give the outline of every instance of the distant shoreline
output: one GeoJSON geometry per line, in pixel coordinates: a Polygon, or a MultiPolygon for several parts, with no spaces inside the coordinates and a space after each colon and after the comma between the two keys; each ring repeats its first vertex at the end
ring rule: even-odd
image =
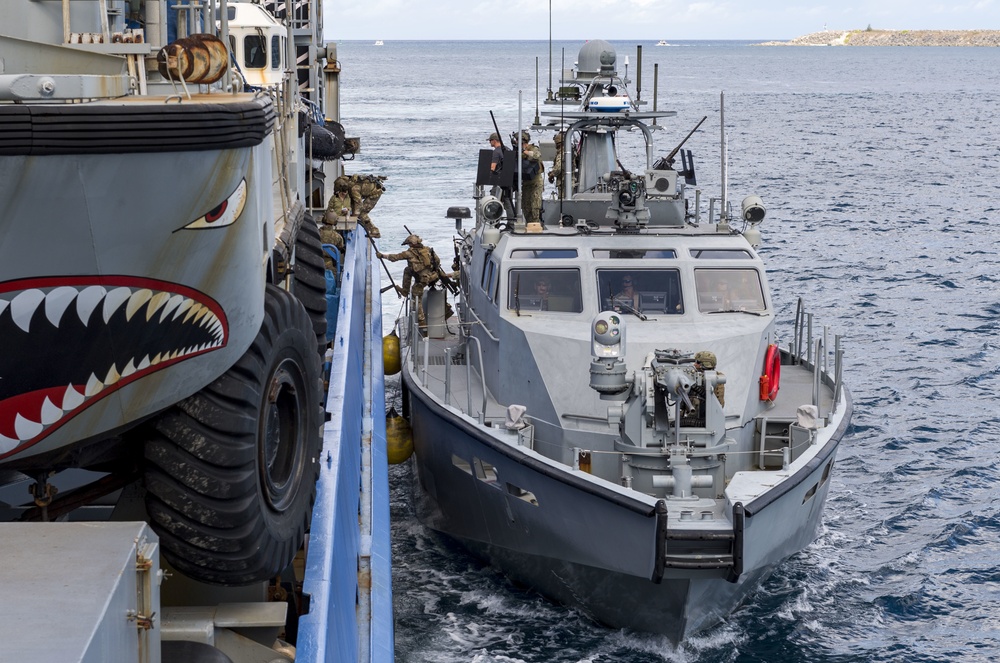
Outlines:
{"type": "Polygon", "coordinates": [[[863,30],[827,30],[798,37],[789,41],[772,41],[756,44],[762,46],[955,46],[996,47],[1000,46],[1000,30],[882,30],[867,29],[863,30]]]}

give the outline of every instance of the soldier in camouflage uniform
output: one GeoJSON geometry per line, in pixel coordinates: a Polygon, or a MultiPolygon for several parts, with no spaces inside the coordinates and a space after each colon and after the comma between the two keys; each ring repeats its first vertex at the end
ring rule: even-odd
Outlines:
{"type": "MultiPolygon", "coordinates": [[[[327,222],[327,217],[324,217],[323,222],[319,224],[319,233],[322,244],[330,244],[336,247],[343,255],[345,248],[345,244],[342,235],[336,230],[332,224],[327,222]]],[[[324,250],[323,254],[326,269],[333,270],[334,266],[333,262],[329,255],[324,250]]]]}
{"type": "MultiPolygon", "coordinates": [[[[716,370],[717,362],[716,356],[711,351],[701,351],[695,354],[695,368],[700,371],[709,370],[716,370]]],[[[720,383],[715,385],[714,390],[715,395],[721,406],[725,405],[725,385],[720,383]]],[[[716,371],[718,377],[724,377],[723,373],[716,371]]]]}
{"type": "Polygon", "coordinates": [[[422,297],[425,288],[434,284],[440,279],[441,267],[439,259],[432,249],[423,246],[421,238],[414,234],[410,234],[401,244],[410,246],[407,250],[394,254],[384,254],[377,252],[377,258],[393,261],[406,260],[408,265],[404,270],[402,287],[398,289],[401,295],[415,297],[418,317],[418,324],[422,327],[426,325],[426,320],[423,308],[422,297]]]}
{"type": "MultiPolygon", "coordinates": [[[[693,370],[703,378],[701,382],[692,386],[688,393],[691,403],[691,409],[683,408],[681,426],[687,426],[702,427],[706,425],[706,390],[704,382],[704,370],[716,370],[716,356],[711,351],[700,351],[695,354],[693,370]]],[[[713,391],[720,405],[724,407],[725,388],[723,384],[716,384],[713,391]]],[[[716,371],[717,376],[724,377],[721,372],[716,371]]]]}
{"type": "Polygon", "coordinates": [[[331,200],[330,205],[336,204],[337,208],[342,207],[349,196],[351,213],[357,216],[358,223],[363,226],[370,237],[379,239],[380,233],[377,227],[372,223],[368,214],[375,206],[385,189],[383,182],[387,176],[361,175],[348,175],[344,174],[337,178],[334,183],[334,196],[331,200]]]}
{"type": "Polygon", "coordinates": [[[540,149],[530,142],[530,133],[522,130],[521,139],[522,156],[529,161],[538,162],[538,171],[534,178],[522,181],[522,208],[526,222],[530,223],[534,222],[541,223],[541,216],[542,192],[544,184],[544,168],[540,149]]]}
{"type": "Polygon", "coordinates": [[[560,199],[564,198],[564,181],[563,160],[564,140],[563,133],[559,132],[554,135],[554,139],[556,152],[554,159],[553,165],[547,176],[550,183],[555,183],[557,188],[558,196],[560,199]]]}

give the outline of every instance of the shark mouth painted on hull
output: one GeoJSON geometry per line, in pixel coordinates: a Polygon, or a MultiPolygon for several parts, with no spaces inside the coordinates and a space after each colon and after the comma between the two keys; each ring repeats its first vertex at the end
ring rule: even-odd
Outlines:
{"type": "Polygon", "coordinates": [[[228,340],[228,321],[220,305],[205,294],[178,284],[136,277],[118,276],[110,277],[56,277],[0,282],[0,459],[35,444],[99,400],[138,379],[192,357],[224,347],[228,340]]]}

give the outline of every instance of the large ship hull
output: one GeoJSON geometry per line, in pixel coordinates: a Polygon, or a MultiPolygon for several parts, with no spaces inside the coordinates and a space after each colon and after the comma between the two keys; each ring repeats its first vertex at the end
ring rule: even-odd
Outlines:
{"type": "Polygon", "coordinates": [[[27,660],[146,661],[176,660],[291,661],[391,661],[393,641],[380,304],[373,244],[348,218],[332,233],[320,225],[343,157],[361,148],[339,123],[339,71],[335,44],[323,39],[323,3],[238,1],[176,5],[166,0],[44,2],[9,0],[0,41],[0,395],[0,540],[7,544],[0,579],[11,590],[0,603],[0,633],[13,656],[27,660]],[[59,634],[35,626],[38,611],[55,604],[67,607],[59,634]]]}

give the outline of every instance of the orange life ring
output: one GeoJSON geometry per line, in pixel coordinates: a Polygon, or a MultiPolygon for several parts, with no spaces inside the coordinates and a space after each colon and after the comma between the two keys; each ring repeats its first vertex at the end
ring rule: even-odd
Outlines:
{"type": "Polygon", "coordinates": [[[778,393],[780,380],[780,352],[777,344],[770,344],[767,349],[764,364],[764,373],[760,378],[759,383],[760,389],[759,396],[761,401],[774,401],[778,393]]]}

